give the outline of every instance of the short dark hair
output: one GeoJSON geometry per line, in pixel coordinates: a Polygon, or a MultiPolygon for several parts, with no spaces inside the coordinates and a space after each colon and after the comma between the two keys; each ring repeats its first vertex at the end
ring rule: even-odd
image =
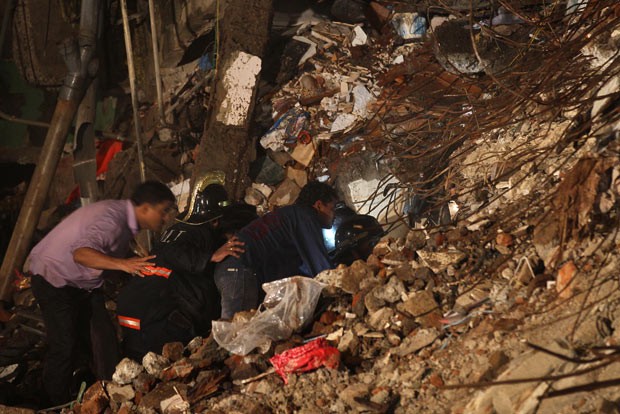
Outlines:
{"type": "Polygon", "coordinates": [[[336,190],[327,184],[316,181],[313,181],[306,184],[302,189],[295,203],[295,204],[308,206],[310,207],[314,205],[316,201],[320,200],[324,203],[327,203],[338,200],[338,196],[336,190]]]}
{"type": "Polygon", "coordinates": [[[130,199],[137,206],[144,204],[156,205],[166,201],[171,201],[176,204],[176,198],[170,189],[164,184],[158,181],[151,180],[153,181],[146,181],[138,185],[135,189],[130,199]]]}

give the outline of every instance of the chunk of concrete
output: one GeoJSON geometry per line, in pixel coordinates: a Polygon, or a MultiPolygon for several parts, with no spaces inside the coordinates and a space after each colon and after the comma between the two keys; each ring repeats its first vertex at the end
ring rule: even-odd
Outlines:
{"type": "Polygon", "coordinates": [[[402,357],[418,351],[431,344],[439,337],[439,331],[432,329],[420,329],[403,339],[402,343],[396,348],[393,353],[402,357]]]}
{"type": "Polygon", "coordinates": [[[452,265],[453,266],[458,264],[466,258],[465,253],[455,250],[451,251],[433,252],[421,250],[417,252],[423,265],[429,267],[434,273],[438,273],[442,272],[452,265]]]}
{"type": "Polygon", "coordinates": [[[117,366],[112,378],[114,382],[123,385],[131,383],[140,373],[144,372],[143,366],[136,362],[128,358],[124,358],[117,366]]]}
{"type": "Polygon", "coordinates": [[[142,364],[148,374],[158,377],[164,368],[170,365],[170,361],[166,358],[153,352],[149,352],[142,358],[142,364]]]}

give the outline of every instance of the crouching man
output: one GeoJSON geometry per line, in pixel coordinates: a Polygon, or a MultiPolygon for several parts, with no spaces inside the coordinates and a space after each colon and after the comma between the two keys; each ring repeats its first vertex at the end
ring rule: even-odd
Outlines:
{"type": "Polygon", "coordinates": [[[323,238],[322,229],[331,227],[334,217],[334,210],[338,198],[334,189],[325,183],[311,182],[303,187],[294,205],[282,207],[255,220],[237,232],[237,237],[244,245],[245,252],[238,256],[229,257],[216,266],[215,281],[221,296],[222,319],[230,319],[237,312],[257,308],[264,297],[260,286],[264,283],[297,275],[314,276],[332,266],[323,238]]]}
{"type": "Polygon", "coordinates": [[[51,404],[62,404],[72,400],[71,380],[84,348],[91,348],[94,375],[98,379],[107,380],[111,378],[119,358],[115,330],[105,308],[102,287],[106,270],[114,270],[136,275],[152,264],[153,256],[127,258],[130,252],[130,242],[141,228],[160,232],[176,209],[174,195],[166,185],[151,181],[141,184],[136,188],[130,200],[110,200],[100,201],[80,208],[65,218],[34,247],[29,256],[29,269],[32,274],[32,289],[41,311],[46,328],[48,348],[45,357],[43,373],[43,382],[51,404]]]}
{"type": "Polygon", "coordinates": [[[196,336],[208,336],[212,320],[219,318],[220,308],[219,294],[213,280],[213,266],[229,255],[236,257],[243,251],[242,243],[233,238],[223,244],[218,229],[228,201],[228,196],[223,186],[224,174],[220,172],[210,172],[198,181],[187,211],[169,228],[164,231],[152,249],[155,265],[142,270],[143,278],[135,278],[121,290],[118,299],[118,321],[122,328],[124,353],[131,358],[140,361],[147,352],[161,353],[164,344],[170,342],[188,342],[196,336]]]}

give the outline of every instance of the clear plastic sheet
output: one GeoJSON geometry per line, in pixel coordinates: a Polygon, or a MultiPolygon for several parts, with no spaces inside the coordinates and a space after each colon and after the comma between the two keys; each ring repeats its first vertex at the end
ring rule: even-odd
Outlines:
{"type": "Polygon", "coordinates": [[[225,321],[214,321],[212,327],[214,338],[220,346],[234,354],[241,355],[246,355],[257,347],[263,353],[269,349],[272,341],[287,339],[295,332],[307,324],[312,317],[321,292],[325,285],[311,278],[300,276],[295,276],[263,284],[263,290],[267,293],[264,302],[258,312],[248,321],[231,322],[225,321]]]}

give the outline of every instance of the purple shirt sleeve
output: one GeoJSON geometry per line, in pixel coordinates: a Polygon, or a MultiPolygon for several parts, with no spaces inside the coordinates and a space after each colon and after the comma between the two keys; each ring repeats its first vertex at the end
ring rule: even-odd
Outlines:
{"type": "Polygon", "coordinates": [[[133,206],[129,200],[105,200],[78,209],[63,220],[38,243],[32,250],[29,257],[29,270],[34,274],[39,274],[55,287],[71,286],[88,290],[100,287],[103,283],[100,270],[83,266],[75,262],[73,258],[74,251],[81,247],[89,247],[109,256],[118,257],[125,257],[129,252],[129,244],[137,231],[137,223],[133,206]]]}

